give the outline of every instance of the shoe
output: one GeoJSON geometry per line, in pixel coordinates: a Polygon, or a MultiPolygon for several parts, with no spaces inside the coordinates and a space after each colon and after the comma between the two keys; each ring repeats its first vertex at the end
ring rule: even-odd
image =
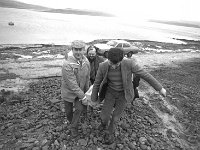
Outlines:
{"type": "Polygon", "coordinates": [[[102,123],[101,123],[98,127],[97,129],[101,132],[105,130],[106,130],[106,125],[102,123]]]}
{"type": "Polygon", "coordinates": [[[73,127],[73,128],[70,129],[71,133],[72,138],[73,137],[77,137],[78,135],[78,129],[73,127]]]}
{"type": "Polygon", "coordinates": [[[108,145],[112,144],[114,141],[114,135],[109,133],[110,132],[106,132],[104,138],[104,143],[108,145]]]}

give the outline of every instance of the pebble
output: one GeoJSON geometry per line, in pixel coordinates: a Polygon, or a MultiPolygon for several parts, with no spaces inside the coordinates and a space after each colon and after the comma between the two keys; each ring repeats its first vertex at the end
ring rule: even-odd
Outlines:
{"type": "Polygon", "coordinates": [[[133,139],[137,138],[137,134],[134,132],[133,131],[131,136],[133,139]]]}
{"type": "Polygon", "coordinates": [[[60,145],[58,141],[56,139],[54,143],[54,144],[58,146],[60,145]]]}
{"type": "Polygon", "coordinates": [[[117,146],[119,149],[123,149],[124,146],[121,144],[117,144],[117,146]]]}
{"type": "Polygon", "coordinates": [[[141,144],[140,147],[142,150],[147,150],[147,146],[143,144],[141,144]]]}
{"type": "Polygon", "coordinates": [[[48,147],[50,146],[46,145],[43,147],[42,146],[42,150],[48,150],[48,147]]]}
{"type": "Polygon", "coordinates": [[[33,147],[32,150],[40,150],[40,147],[33,147]]]}
{"type": "Polygon", "coordinates": [[[146,139],[150,142],[149,143],[153,144],[157,142],[156,141],[154,138],[150,137],[149,137],[146,139]]]}
{"type": "Polygon", "coordinates": [[[139,142],[142,144],[146,144],[144,143],[148,140],[144,137],[140,137],[139,140],[139,142]]]}
{"type": "Polygon", "coordinates": [[[78,142],[81,146],[86,146],[87,144],[87,140],[83,139],[79,139],[78,142]]]}
{"type": "Polygon", "coordinates": [[[131,150],[135,150],[136,148],[135,144],[130,142],[129,141],[128,145],[131,150]]]}

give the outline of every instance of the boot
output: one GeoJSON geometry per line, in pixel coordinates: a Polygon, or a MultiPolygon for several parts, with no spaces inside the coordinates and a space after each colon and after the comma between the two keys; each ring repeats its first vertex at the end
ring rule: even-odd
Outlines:
{"type": "Polygon", "coordinates": [[[71,131],[71,136],[74,137],[74,138],[78,136],[78,128],[73,127],[69,130],[71,131]]]}
{"type": "Polygon", "coordinates": [[[114,141],[114,134],[111,134],[111,133],[107,131],[106,133],[105,131],[104,142],[105,144],[109,145],[113,143],[114,141]]]}
{"type": "Polygon", "coordinates": [[[101,132],[105,130],[106,130],[106,124],[104,124],[101,122],[102,123],[98,126],[98,130],[101,132]]]}

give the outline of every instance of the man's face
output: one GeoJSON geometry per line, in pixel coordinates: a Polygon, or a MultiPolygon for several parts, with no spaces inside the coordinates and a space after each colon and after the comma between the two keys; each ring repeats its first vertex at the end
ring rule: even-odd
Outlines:
{"type": "Polygon", "coordinates": [[[94,60],[94,59],[96,55],[96,50],[95,49],[91,49],[90,51],[89,49],[88,56],[89,60],[94,60]]]}
{"type": "Polygon", "coordinates": [[[77,59],[79,60],[82,59],[84,52],[84,48],[76,48],[72,47],[73,56],[77,59]]]}
{"type": "Polygon", "coordinates": [[[121,61],[115,64],[113,64],[109,59],[108,62],[111,67],[111,68],[115,69],[120,66],[121,62],[121,61]]]}

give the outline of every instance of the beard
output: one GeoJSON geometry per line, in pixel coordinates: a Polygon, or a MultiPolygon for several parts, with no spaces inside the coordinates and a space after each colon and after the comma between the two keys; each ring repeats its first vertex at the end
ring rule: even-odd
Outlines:
{"type": "Polygon", "coordinates": [[[89,62],[93,62],[95,59],[95,57],[93,56],[89,56],[88,58],[89,62]]]}

